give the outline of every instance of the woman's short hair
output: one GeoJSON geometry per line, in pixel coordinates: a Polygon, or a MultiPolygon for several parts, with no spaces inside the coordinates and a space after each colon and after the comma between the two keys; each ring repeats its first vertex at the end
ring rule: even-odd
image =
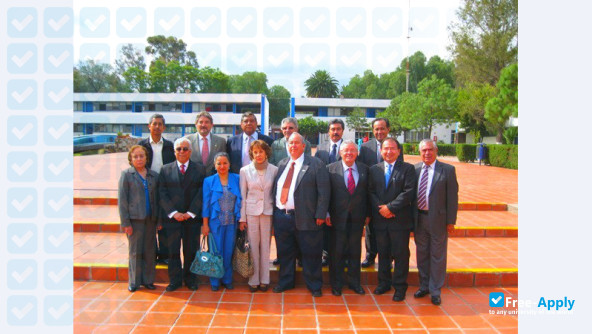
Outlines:
{"type": "Polygon", "coordinates": [[[224,152],[218,152],[214,157],[214,163],[216,162],[219,157],[226,157],[226,158],[230,164],[230,161],[228,153],[224,152]]]}
{"type": "Polygon", "coordinates": [[[253,154],[253,150],[254,148],[258,148],[264,151],[266,155],[266,156],[268,160],[270,156],[272,151],[271,152],[271,148],[265,141],[258,139],[260,140],[253,141],[250,146],[249,151],[249,156],[251,160],[254,160],[253,154]]]}
{"type": "Polygon", "coordinates": [[[146,157],[147,159],[148,157],[148,153],[147,149],[144,146],[140,145],[133,145],[130,149],[128,153],[128,164],[129,162],[130,166],[133,166],[132,161],[132,153],[135,149],[140,148],[143,150],[146,157]]]}

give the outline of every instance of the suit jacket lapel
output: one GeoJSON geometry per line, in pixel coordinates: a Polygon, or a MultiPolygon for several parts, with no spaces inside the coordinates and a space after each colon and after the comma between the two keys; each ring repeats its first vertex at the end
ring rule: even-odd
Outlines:
{"type": "Polygon", "coordinates": [[[349,195],[349,191],[347,188],[344,177],[344,173],[342,164],[338,164],[337,167],[337,171],[336,171],[340,178],[341,182],[337,182],[342,185],[342,189],[343,187],[347,192],[349,195]]]}
{"type": "Polygon", "coordinates": [[[179,167],[176,161],[175,160],[175,164],[171,167],[173,167],[171,172],[172,179],[175,184],[181,184],[179,175],[180,173],[179,167]]]}
{"type": "Polygon", "coordinates": [[[296,184],[294,189],[296,190],[309,167],[310,162],[309,158],[308,160],[306,155],[304,158],[303,164],[297,176],[296,184]]]}
{"type": "Polygon", "coordinates": [[[354,194],[357,192],[360,187],[357,186],[363,181],[361,180],[363,180],[367,177],[366,173],[361,170],[361,168],[359,168],[359,165],[356,165],[358,172],[358,184],[355,189],[354,194]]]}
{"type": "Polygon", "coordinates": [[[434,169],[434,173],[431,185],[430,186],[430,191],[428,195],[429,196],[433,191],[435,187],[434,186],[442,174],[442,165],[438,163],[437,162],[434,169]]]}

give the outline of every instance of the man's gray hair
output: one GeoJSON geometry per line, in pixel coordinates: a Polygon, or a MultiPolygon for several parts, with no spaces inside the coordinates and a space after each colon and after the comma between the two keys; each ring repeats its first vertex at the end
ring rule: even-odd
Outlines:
{"type": "Polygon", "coordinates": [[[438,150],[437,143],[430,139],[423,139],[419,144],[419,150],[421,150],[424,145],[425,147],[425,144],[432,143],[434,148],[437,150],[438,150]]]}
{"type": "Polygon", "coordinates": [[[191,144],[190,140],[185,137],[181,137],[177,139],[176,139],[174,143],[174,147],[175,149],[180,146],[180,144],[185,142],[188,143],[189,148],[191,151],[191,144]]]}
{"type": "Polygon", "coordinates": [[[353,145],[355,146],[357,151],[358,151],[358,146],[354,141],[350,139],[345,139],[347,140],[343,140],[341,144],[340,143],[339,151],[343,150],[347,145],[353,145]]]}
{"type": "Polygon", "coordinates": [[[296,118],[292,117],[285,117],[281,122],[282,127],[285,123],[290,123],[294,124],[295,127],[298,128],[298,122],[296,118]]]}

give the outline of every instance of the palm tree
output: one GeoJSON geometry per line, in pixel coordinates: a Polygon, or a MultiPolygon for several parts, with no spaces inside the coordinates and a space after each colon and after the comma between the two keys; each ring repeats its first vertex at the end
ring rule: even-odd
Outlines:
{"type": "Polygon", "coordinates": [[[331,77],[330,73],[324,70],[317,70],[312,76],[305,81],[306,93],[307,97],[324,98],[332,98],[338,96],[338,86],[339,82],[335,78],[331,77]]]}

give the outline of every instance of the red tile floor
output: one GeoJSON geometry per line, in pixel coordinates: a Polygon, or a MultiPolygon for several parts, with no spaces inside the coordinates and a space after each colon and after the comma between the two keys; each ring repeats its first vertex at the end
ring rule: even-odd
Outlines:
{"type": "Polygon", "coordinates": [[[279,294],[268,292],[249,293],[244,286],[238,286],[233,290],[210,291],[204,284],[195,292],[183,289],[170,293],[164,291],[164,285],[159,285],[156,291],[140,290],[132,294],[126,290],[127,283],[97,282],[74,282],[74,333],[258,333],[441,333],[516,333],[518,324],[516,316],[489,315],[488,294],[495,291],[517,298],[517,288],[443,288],[442,293],[442,306],[433,306],[428,297],[418,299],[412,298],[416,287],[410,287],[405,302],[391,302],[392,293],[377,296],[370,293],[374,286],[365,286],[367,294],[361,297],[346,289],[341,297],[332,296],[328,287],[324,288],[322,298],[313,298],[305,288],[301,287],[279,294]]]}

